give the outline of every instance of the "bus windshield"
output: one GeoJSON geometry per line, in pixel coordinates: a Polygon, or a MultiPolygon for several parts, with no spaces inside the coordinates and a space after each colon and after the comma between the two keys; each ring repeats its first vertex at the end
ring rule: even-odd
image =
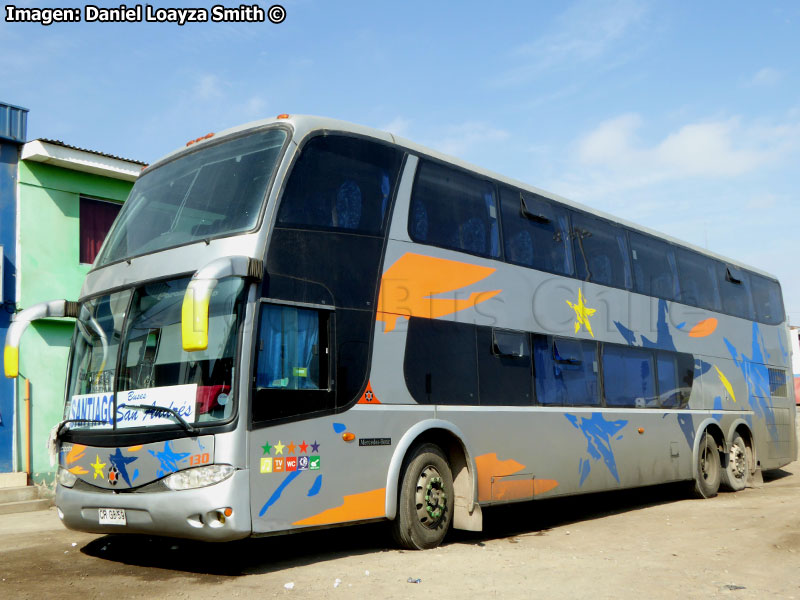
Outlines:
{"type": "Polygon", "coordinates": [[[135,184],[98,257],[96,265],[100,266],[128,258],[206,239],[248,231],[256,227],[268,184],[278,163],[286,135],[282,129],[270,129],[214,145],[210,145],[143,174],[135,184]]]}
{"type": "Polygon", "coordinates": [[[222,279],[213,291],[209,308],[209,342],[206,350],[188,353],[181,348],[181,306],[189,278],[152,283],[130,290],[96,298],[84,303],[77,323],[65,414],[71,429],[143,427],[153,425],[180,425],[174,415],[157,407],[170,408],[188,423],[199,424],[229,419],[233,414],[234,406],[232,391],[238,326],[241,315],[243,278],[222,279]]]}

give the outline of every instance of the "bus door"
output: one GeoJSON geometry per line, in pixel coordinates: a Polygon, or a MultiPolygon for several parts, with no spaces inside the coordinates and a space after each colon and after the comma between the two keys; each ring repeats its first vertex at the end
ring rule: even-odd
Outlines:
{"type": "MultiPolygon", "coordinates": [[[[351,384],[336,379],[346,377],[346,371],[334,368],[333,343],[337,312],[328,307],[261,301],[259,305],[255,347],[249,454],[252,516],[254,533],[372,519],[384,516],[386,466],[379,461],[363,461],[365,454],[358,452],[359,442],[352,430],[365,432],[354,420],[361,414],[354,410],[332,415],[336,405],[337,389],[347,398],[351,384]]],[[[344,362],[349,351],[363,356],[362,350],[346,347],[346,342],[340,345],[338,355],[344,362]]],[[[339,328],[346,327],[340,318],[339,328]]]]}

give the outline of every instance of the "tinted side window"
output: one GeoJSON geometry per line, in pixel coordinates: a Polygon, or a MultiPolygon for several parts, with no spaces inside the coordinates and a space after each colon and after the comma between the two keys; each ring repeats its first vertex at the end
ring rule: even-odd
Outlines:
{"type": "Polygon", "coordinates": [[[401,154],[395,149],[358,138],[331,135],[315,137],[305,144],[289,178],[278,214],[278,225],[286,227],[296,226],[372,234],[378,234],[383,231],[389,203],[401,161],[401,154]]]}
{"type": "Polygon", "coordinates": [[[750,279],[748,273],[734,267],[717,262],[717,273],[723,311],[738,317],[753,320],[754,316],[750,286],[750,279]]]}
{"type": "Polygon", "coordinates": [[[573,250],[575,257],[577,278],[620,288],[631,288],[631,278],[627,244],[624,230],[598,219],[579,213],[572,213],[572,224],[573,250]]]}
{"type": "Polygon", "coordinates": [[[543,405],[599,405],[600,401],[599,397],[597,375],[598,368],[597,355],[597,344],[590,341],[535,335],[534,342],[535,387],[537,402],[543,405]]]}
{"type": "Polygon", "coordinates": [[[751,274],[751,291],[757,320],[769,324],[778,324],[784,321],[784,312],[780,286],[777,282],[755,274],[751,274]]]}
{"type": "Polygon", "coordinates": [[[674,408],[680,406],[681,402],[681,397],[678,379],[678,369],[675,353],[657,352],[657,367],[659,399],[661,407],[674,408]]]}
{"type": "Polygon", "coordinates": [[[565,209],[549,203],[539,196],[504,186],[501,190],[501,199],[503,218],[503,236],[506,261],[513,263],[557,274],[572,275],[573,271],[572,249],[569,240],[569,230],[568,215],[565,209]]]}
{"type": "Polygon", "coordinates": [[[494,329],[479,326],[477,335],[480,401],[480,405],[532,405],[532,384],[531,357],[528,333],[494,329]]]}
{"type": "Polygon", "coordinates": [[[478,389],[476,343],[476,329],[474,325],[417,318],[409,319],[404,365],[404,373],[406,384],[413,398],[421,404],[478,404],[478,389]]]}
{"type": "Polygon", "coordinates": [[[721,310],[721,305],[717,283],[716,269],[717,261],[684,248],[675,248],[677,262],[680,288],[680,302],[712,310],[721,310]]]}
{"type": "Polygon", "coordinates": [[[665,242],[652,237],[630,231],[629,237],[631,246],[631,251],[634,279],[634,290],[642,294],[668,299],[675,299],[678,295],[676,263],[672,246],[665,242]]]}
{"type": "Polygon", "coordinates": [[[500,240],[497,201],[493,185],[487,181],[476,178],[462,172],[436,163],[420,161],[411,201],[408,229],[410,236],[414,241],[496,258],[500,256],[500,240]]]}
{"type": "Polygon", "coordinates": [[[318,412],[333,409],[335,405],[335,396],[329,385],[330,357],[329,330],[330,312],[264,303],[260,307],[255,366],[252,409],[253,421],[258,422],[318,412]]]}
{"type": "Polygon", "coordinates": [[[606,406],[613,407],[658,407],[658,398],[656,394],[655,373],[652,353],[645,349],[611,345],[603,345],[603,386],[606,406]]]}
{"type": "Polygon", "coordinates": [[[694,377],[694,359],[692,355],[684,353],[664,352],[656,352],[659,398],[661,406],[665,408],[683,408],[689,403],[694,377]]]}

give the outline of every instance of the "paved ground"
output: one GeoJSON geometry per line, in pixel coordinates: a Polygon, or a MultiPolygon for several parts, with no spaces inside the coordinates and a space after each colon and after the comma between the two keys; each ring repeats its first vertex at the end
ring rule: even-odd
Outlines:
{"type": "Polygon", "coordinates": [[[800,465],[795,463],[768,476],[762,488],[722,494],[711,500],[690,500],[685,486],[665,486],[497,508],[485,511],[486,531],[480,534],[454,533],[442,548],[422,553],[392,549],[384,526],[365,526],[215,545],[146,537],[100,536],[64,530],[53,510],[0,517],[0,599],[84,598],[252,598],[480,598],[800,598],[800,465]],[[421,583],[408,583],[408,577],[421,579],[421,583]]]}

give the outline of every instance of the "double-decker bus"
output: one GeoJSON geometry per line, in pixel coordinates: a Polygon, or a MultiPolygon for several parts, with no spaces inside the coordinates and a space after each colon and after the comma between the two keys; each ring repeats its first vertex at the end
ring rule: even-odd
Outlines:
{"type": "Polygon", "coordinates": [[[436,547],[450,528],[481,530],[483,506],[687,480],[701,497],[715,496],[720,484],[739,491],[760,471],[777,468],[796,459],[795,406],[788,335],[779,283],[770,275],[375,130],[329,119],[283,115],[198,139],[148,167],[136,182],[75,302],[53,301],[17,314],[5,347],[5,375],[16,376],[17,347],[27,322],[43,317],[72,316],[76,321],[66,386],[64,418],[58,429],[58,514],[68,528],[99,533],[142,532],[215,541],[387,519],[400,545],[419,549],[436,547]]]}

